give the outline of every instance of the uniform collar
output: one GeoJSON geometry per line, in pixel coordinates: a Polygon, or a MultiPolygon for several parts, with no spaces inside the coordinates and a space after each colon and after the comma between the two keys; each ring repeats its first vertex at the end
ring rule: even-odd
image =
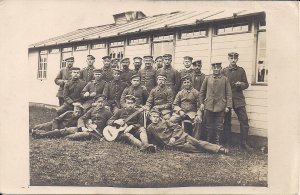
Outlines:
{"type": "Polygon", "coordinates": [[[168,66],[167,66],[162,67],[166,70],[172,69],[170,68],[173,66],[170,65],[168,66]]]}
{"type": "Polygon", "coordinates": [[[229,70],[237,70],[238,66],[237,65],[235,66],[229,65],[229,70]]]}
{"type": "Polygon", "coordinates": [[[221,78],[223,76],[221,74],[217,75],[214,75],[213,73],[213,78],[221,78]]]}
{"type": "Polygon", "coordinates": [[[90,67],[90,66],[85,67],[89,70],[91,70],[95,69],[94,64],[93,66],[90,67]]]}
{"type": "Polygon", "coordinates": [[[194,73],[198,75],[201,75],[202,74],[201,71],[198,71],[194,70],[194,73]]]}
{"type": "Polygon", "coordinates": [[[106,67],[104,66],[103,70],[106,71],[110,70],[112,68],[110,67],[106,67]]]}

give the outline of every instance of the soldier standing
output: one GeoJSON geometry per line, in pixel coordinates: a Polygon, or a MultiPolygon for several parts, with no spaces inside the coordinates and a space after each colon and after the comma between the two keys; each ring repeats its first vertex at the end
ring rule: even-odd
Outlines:
{"type": "Polygon", "coordinates": [[[172,55],[170,54],[165,54],[163,57],[164,67],[157,70],[157,74],[162,74],[160,73],[166,74],[167,78],[166,83],[166,85],[170,87],[174,93],[174,96],[179,91],[180,87],[180,75],[178,71],[174,69],[171,65],[172,59],[172,55]]]}
{"type": "Polygon", "coordinates": [[[224,112],[229,112],[230,108],[232,108],[232,94],[230,85],[229,81],[226,77],[221,74],[221,63],[213,63],[212,66],[213,74],[206,77],[204,81],[200,90],[200,110],[205,110],[204,114],[206,118],[207,132],[208,130],[207,138],[209,142],[212,142],[214,133],[216,135],[215,140],[216,144],[220,145],[220,140],[221,132],[223,129],[224,112]]]}
{"type": "MultiPolygon", "coordinates": [[[[236,65],[239,58],[239,54],[235,52],[228,53],[228,58],[230,65],[223,69],[223,74],[227,77],[230,83],[232,90],[233,108],[237,116],[240,123],[240,141],[241,147],[245,149],[252,150],[252,149],[247,143],[248,132],[249,130],[248,118],[246,110],[246,105],[245,98],[243,94],[243,90],[247,89],[249,86],[245,70],[241,67],[236,65]]],[[[225,143],[230,141],[231,135],[231,111],[225,114],[224,129],[224,139],[225,143]]]]}
{"type": "Polygon", "coordinates": [[[145,86],[149,93],[156,85],[156,71],[153,67],[153,57],[151,56],[144,56],[144,59],[143,59],[145,66],[144,68],[140,70],[141,80],[141,84],[145,86]]]}
{"type": "Polygon", "coordinates": [[[113,81],[113,71],[111,67],[111,56],[105,56],[102,58],[103,60],[104,67],[102,69],[103,79],[107,82],[111,81],[112,79],[113,81]]]}
{"type": "Polygon", "coordinates": [[[131,81],[132,85],[124,89],[123,93],[122,94],[120,102],[122,107],[126,106],[126,97],[127,95],[131,95],[135,97],[135,105],[139,107],[144,106],[148,98],[149,94],[145,86],[141,85],[140,80],[141,79],[140,75],[134,75],[131,77],[131,81]]]}
{"type": "Polygon", "coordinates": [[[120,79],[121,70],[117,69],[113,69],[114,73],[114,75],[113,73],[114,78],[111,82],[107,83],[106,84],[104,89],[103,94],[107,99],[108,106],[110,106],[110,108],[115,114],[116,110],[121,108],[120,101],[121,96],[125,88],[129,86],[126,82],[122,82],[120,79]]]}
{"type": "Polygon", "coordinates": [[[156,56],[155,62],[156,66],[156,70],[157,70],[163,67],[163,60],[162,56],[158,56],[157,58],[156,56]]]}
{"type": "Polygon", "coordinates": [[[69,110],[72,110],[73,108],[73,104],[77,102],[82,102],[81,93],[86,84],[86,82],[80,79],[79,80],[79,76],[80,68],[76,67],[72,67],[71,70],[72,71],[71,73],[72,79],[70,80],[65,84],[63,93],[64,99],[64,104],[57,109],[57,114],[60,115],[69,110]]]}
{"type": "Polygon", "coordinates": [[[56,96],[58,97],[59,102],[59,106],[62,106],[64,102],[63,94],[64,86],[67,81],[71,79],[71,69],[73,66],[74,61],[74,57],[70,57],[66,59],[65,58],[66,66],[67,67],[63,67],[59,72],[55,79],[55,84],[59,86],[59,88],[58,92],[56,96]]]}
{"type": "Polygon", "coordinates": [[[121,60],[121,65],[122,71],[120,76],[120,80],[123,82],[125,82],[129,85],[131,85],[130,79],[131,81],[131,76],[134,75],[134,71],[130,69],[129,68],[130,62],[129,58],[125,58],[121,60]]]}
{"type": "Polygon", "coordinates": [[[104,88],[106,83],[103,79],[102,70],[100,69],[94,69],[93,72],[95,80],[88,82],[88,83],[84,88],[81,93],[82,97],[83,97],[84,101],[83,105],[85,112],[91,108],[92,106],[92,105],[97,98],[103,94],[104,88]]]}
{"type": "Polygon", "coordinates": [[[78,77],[86,82],[91,82],[89,81],[93,80],[93,70],[96,68],[94,67],[95,57],[92,55],[87,55],[87,61],[86,59],[87,65],[87,67],[84,67],[80,72],[80,76],[78,77]]]}
{"type": "Polygon", "coordinates": [[[140,57],[134,57],[133,60],[134,68],[133,73],[136,74],[140,71],[142,64],[142,60],[144,60],[140,57]]]}
{"type": "Polygon", "coordinates": [[[162,113],[162,115],[165,120],[170,119],[172,112],[172,103],[174,98],[173,93],[170,87],[166,86],[166,84],[165,83],[167,78],[165,74],[164,73],[160,73],[159,75],[158,73],[157,80],[158,86],[152,89],[146,103],[146,105],[145,107],[148,113],[150,110],[150,109],[154,108],[158,110],[162,113]]]}
{"type": "Polygon", "coordinates": [[[192,83],[193,87],[197,90],[200,91],[202,84],[205,78],[205,74],[201,72],[202,65],[202,61],[200,60],[198,60],[193,62],[193,66],[192,83]]]}

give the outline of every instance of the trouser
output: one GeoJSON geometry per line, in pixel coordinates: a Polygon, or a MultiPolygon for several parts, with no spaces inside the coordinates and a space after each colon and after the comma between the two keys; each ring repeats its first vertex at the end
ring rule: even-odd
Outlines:
{"type": "Polygon", "coordinates": [[[59,106],[62,106],[64,103],[64,98],[62,97],[58,97],[59,102],[59,106]]]}
{"type": "Polygon", "coordinates": [[[57,114],[58,116],[66,112],[66,111],[73,110],[73,105],[68,104],[65,102],[64,104],[57,109],[57,114]]]}
{"type": "Polygon", "coordinates": [[[129,142],[131,144],[135,146],[140,148],[141,147],[148,144],[148,138],[146,130],[144,127],[140,127],[137,129],[133,129],[129,132],[121,134],[120,139],[120,140],[124,140],[129,142]],[[136,138],[139,137],[140,139],[136,138]]]}
{"type": "Polygon", "coordinates": [[[207,131],[207,141],[214,143],[214,136],[215,138],[215,143],[219,145],[220,143],[221,131],[222,133],[223,127],[224,115],[224,111],[218,112],[214,112],[207,110],[205,110],[206,121],[207,131]]]}
{"type": "MultiPolygon", "coordinates": [[[[245,106],[241,106],[243,107],[233,108],[238,118],[240,125],[240,143],[242,144],[246,144],[249,130],[249,126],[247,112],[245,106]]],[[[223,139],[224,143],[227,143],[231,141],[231,119],[232,113],[230,110],[229,112],[225,114],[224,123],[224,137],[223,139]]]]}
{"type": "Polygon", "coordinates": [[[78,132],[78,128],[76,127],[69,127],[62,129],[58,129],[50,131],[39,130],[35,131],[35,138],[59,138],[67,136],[71,134],[76,134],[74,133],[78,132]]]}
{"type": "Polygon", "coordinates": [[[186,152],[199,152],[206,151],[214,153],[218,153],[221,147],[218,145],[210,143],[206,141],[198,140],[194,138],[191,136],[187,135],[186,140],[183,144],[176,145],[172,146],[176,149],[186,152]]]}
{"type": "Polygon", "coordinates": [[[48,122],[36,125],[37,126],[34,126],[33,130],[40,130],[49,131],[53,130],[52,127],[52,125],[53,121],[49,121],[51,122],[48,122]]]}
{"type": "Polygon", "coordinates": [[[94,103],[94,100],[89,100],[85,101],[82,105],[84,109],[84,112],[86,112],[91,108],[93,103],[94,103]]]}

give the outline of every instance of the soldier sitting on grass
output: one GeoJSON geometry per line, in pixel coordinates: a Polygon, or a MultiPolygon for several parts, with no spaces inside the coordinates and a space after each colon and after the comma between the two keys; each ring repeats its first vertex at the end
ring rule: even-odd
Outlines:
{"type": "Polygon", "coordinates": [[[182,128],[177,124],[163,120],[160,115],[159,111],[153,108],[150,112],[150,119],[152,123],[147,127],[147,131],[152,135],[153,140],[158,146],[162,146],[168,149],[175,149],[186,152],[197,152],[206,151],[214,153],[227,154],[229,150],[216,144],[212,144],[208,142],[199,140],[196,139],[184,132],[182,128]]]}
{"type": "Polygon", "coordinates": [[[130,95],[126,95],[125,98],[125,103],[123,108],[118,110],[117,111],[108,121],[107,124],[112,126],[117,125],[121,127],[122,126],[126,123],[128,126],[120,135],[117,139],[127,141],[132,145],[136,146],[137,147],[142,151],[156,152],[156,147],[153,145],[148,143],[148,138],[146,130],[143,126],[144,120],[142,112],[137,113],[137,115],[132,117],[129,121],[125,122],[125,120],[134,114],[137,110],[135,107],[136,99],[134,96],[130,95]]]}
{"type": "Polygon", "coordinates": [[[79,103],[74,103],[74,110],[72,111],[68,111],[57,117],[52,120],[52,121],[45,123],[37,125],[32,129],[32,136],[34,139],[43,138],[57,138],[66,136],[70,134],[72,134],[78,131],[77,126],[78,119],[82,116],[83,112],[83,106],[79,103]]]}

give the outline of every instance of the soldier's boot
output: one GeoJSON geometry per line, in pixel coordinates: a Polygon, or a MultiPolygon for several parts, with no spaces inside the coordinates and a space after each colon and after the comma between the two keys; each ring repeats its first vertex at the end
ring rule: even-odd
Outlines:
{"type": "Polygon", "coordinates": [[[221,132],[219,131],[217,131],[216,134],[215,140],[215,144],[220,145],[221,132]]]}
{"type": "Polygon", "coordinates": [[[253,151],[253,148],[247,144],[248,131],[246,130],[245,130],[242,132],[241,133],[240,137],[241,135],[241,140],[240,140],[241,142],[240,146],[242,146],[240,147],[248,151],[253,151]]]}
{"type": "Polygon", "coordinates": [[[229,152],[229,150],[227,148],[223,147],[221,147],[218,152],[220,154],[228,154],[229,152]]]}

